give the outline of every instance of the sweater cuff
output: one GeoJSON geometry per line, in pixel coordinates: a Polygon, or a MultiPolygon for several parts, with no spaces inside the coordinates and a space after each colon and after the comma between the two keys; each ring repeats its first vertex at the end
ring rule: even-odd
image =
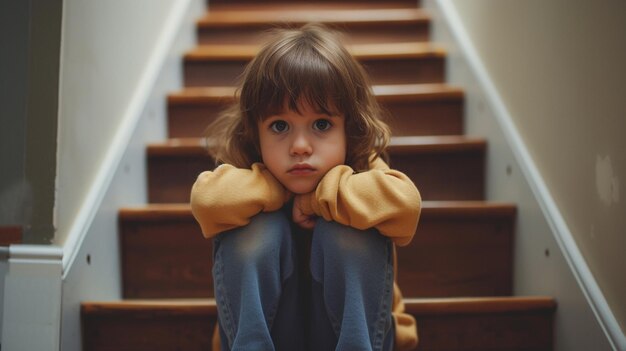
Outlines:
{"type": "Polygon", "coordinates": [[[291,195],[263,164],[259,163],[255,163],[251,167],[253,171],[257,171],[264,178],[267,185],[267,191],[266,202],[263,207],[263,212],[272,212],[281,208],[291,197],[291,195]]]}

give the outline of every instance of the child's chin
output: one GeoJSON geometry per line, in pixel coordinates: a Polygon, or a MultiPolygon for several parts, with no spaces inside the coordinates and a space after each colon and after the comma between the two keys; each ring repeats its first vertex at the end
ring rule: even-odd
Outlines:
{"type": "Polygon", "coordinates": [[[315,187],[313,186],[290,186],[292,187],[288,187],[288,190],[293,193],[297,195],[306,194],[311,192],[315,190],[315,187]]]}

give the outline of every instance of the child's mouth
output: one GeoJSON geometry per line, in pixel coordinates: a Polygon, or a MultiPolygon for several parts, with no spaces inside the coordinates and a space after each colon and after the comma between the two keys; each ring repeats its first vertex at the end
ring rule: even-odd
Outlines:
{"type": "Polygon", "coordinates": [[[308,175],[315,172],[316,170],[315,168],[308,164],[298,164],[289,169],[287,173],[293,175],[308,175]]]}

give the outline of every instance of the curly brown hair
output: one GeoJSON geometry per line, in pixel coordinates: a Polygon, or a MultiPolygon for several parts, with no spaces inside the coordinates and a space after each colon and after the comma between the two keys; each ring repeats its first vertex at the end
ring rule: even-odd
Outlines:
{"type": "Polygon", "coordinates": [[[206,133],[209,151],[218,163],[227,163],[242,168],[249,168],[254,162],[261,162],[258,123],[268,117],[282,112],[284,105],[299,113],[299,101],[304,98],[315,110],[329,115],[339,113],[344,116],[347,143],[346,164],[358,172],[367,170],[372,159],[378,157],[386,159],[385,150],[388,145],[391,133],[387,124],[383,121],[384,115],[372,92],[368,76],[362,67],[350,54],[342,44],[338,34],[319,24],[309,24],[297,29],[284,29],[274,30],[270,39],[247,66],[242,77],[242,81],[235,95],[235,103],[220,114],[216,120],[208,126],[206,133]]]}

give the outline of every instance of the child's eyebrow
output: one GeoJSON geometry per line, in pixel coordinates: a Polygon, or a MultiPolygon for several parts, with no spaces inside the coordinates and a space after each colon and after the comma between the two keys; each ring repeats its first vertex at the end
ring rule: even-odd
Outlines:
{"type": "Polygon", "coordinates": [[[326,116],[339,118],[343,117],[343,114],[341,112],[337,111],[331,111],[333,110],[328,111],[320,110],[316,110],[315,113],[319,115],[324,115],[326,116]]]}
{"type": "MultiPolygon", "coordinates": [[[[344,114],[338,111],[328,111],[328,114],[326,111],[320,110],[314,110],[315,114],[319,115],[323,115],[332,118],[343,118],[344,114]]],[[[289,109],[291,110],[284,110],[274,114],[270,114],[261,120],[265,120],[271,117],[278,117],[282,115],[287,114],[289,111],[294,112],[300,115],[302,115],[302,113],[297,110],[293,110],[289,109]]]]}
{"type": "Polygon", "coordinates": [[[343,114],[335,113],[337,114],[324,114],[330,117],[331,118],[342,118],[344,117],[343,114]]]}

